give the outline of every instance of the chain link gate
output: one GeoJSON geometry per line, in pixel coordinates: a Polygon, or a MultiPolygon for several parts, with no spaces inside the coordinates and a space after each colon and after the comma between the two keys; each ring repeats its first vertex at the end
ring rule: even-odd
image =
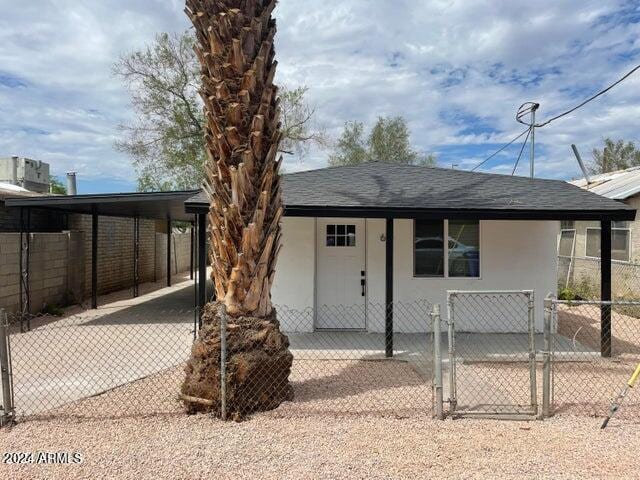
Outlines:
{"type": "MultiPolygon", "coordinates": [[[[640,362],[640,301],[600,301],[596,300],[578,301],[564,301],[548,296],[545,300],[545,353],[549,352],[550,361],[544,360],[543,412],[545,417],[559,413],[584,414],[590,416],[603,417],[608,413],[611,401],[627,383],[629,377],[640,362]]],[[[637,418],[640,414],[640,397],[636,391],[627,398],[617,417],[637,418]]]]}
{"type": "Polygon", "coordinates": [[[536,364],[536,333],[534,299],[534,291],[447,291],[448,328],[447,332],[448,358],[444,364],[448,372],[448,393],[445,384],[444,398],[448,398],[449,414],[453,416],[487,416],[505,418],[531,418],[538,415],[536,364]]]}

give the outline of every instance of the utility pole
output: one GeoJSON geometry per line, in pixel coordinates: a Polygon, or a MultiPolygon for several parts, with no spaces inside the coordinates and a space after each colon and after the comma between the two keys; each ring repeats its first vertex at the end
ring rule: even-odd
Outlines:
{"type": "Polygon", "coordinates": [[[529,127],[531,140],[530,147],[530,177],[534,179],[535,171],[535,144],[536,112],[540,105],[539,103],[533,102],[526,102],[520,106],[516,114],[516,121],[529,127]],[[531,122],[527,123],[523,118],[530,113],[531,115],[531,122]]]}
{"type": "Polygon", "coordinates": [[[535,126],[536,111],[539,107],[539,103],[534,103],[531,107],[531,132],[530,155],[530,174],[531,178],[534,178],[535,172],[534,161],[535,163],[535,132],[536,124],[535,126]]]}

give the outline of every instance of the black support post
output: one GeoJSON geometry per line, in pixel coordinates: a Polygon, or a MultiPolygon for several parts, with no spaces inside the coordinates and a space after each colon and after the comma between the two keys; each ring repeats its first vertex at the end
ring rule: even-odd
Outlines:
{"type": "Polygon", "coordinates": [[[207,223],[206,214],[198,214],[198,300],[197,304],[199,313],[199,327],[203,326],[201,318],[203,309],[206,302],[207,260],[207,223]]]}
{"type": "Polygon", "coordinates": [[[98,281],[98,219],[97,208],[93,205],[92,212],[92,249],[91,272],[91,309],[97,309],[98,305],[97,299],[98,281]]]}
{"type": "Polygon", "coordinates": [[[385,276],[386,310],[385,321],[385,354],[387,358],[393,357],[393,292],[394,248],[394,218],[386,218],[386,250],[385,257],[386,261],[385,276]]]}
{"type": "MultiPolygon", "coordinates": [[[[611,233],[611,221],[601,221],[601,235],[600,239],[601,261],[601,302],[611,302],[611,233]]],[[[611,327],[611,313],[612,309],[610,303],[603,303],[601,306],[601,356],[606,357],[611,357],[611,336],[612,332],[611,327]]]]}
{"type": "Polygon", "coordinates": [[[193,280],[194,278],[194,265],[195,261],[194,256],[194,243],[195,245],[194,239],[195,233],[194,229],[194,225],[192,222],[190,229],[190,279],[193,280]]]}
{"type": "Polygon", "coordinates": [[[167,287],[170,287],[172,285],[171,264],[171,245],[172,233],[171,235],[172,227],[172,223],[171,218],[167,218],[167,254],[166,263],[167,271],[166,275],[167,283],[167,287]]]}

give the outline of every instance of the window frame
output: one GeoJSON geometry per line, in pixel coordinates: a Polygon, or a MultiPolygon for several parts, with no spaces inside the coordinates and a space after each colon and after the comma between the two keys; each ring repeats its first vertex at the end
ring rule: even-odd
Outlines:
{"type": "MultiPolygon", "coordinates": [[[[612,259],[612,261],[626,262],[631,262],[632,254],[632,244],[633,246],[632,237],[632,230],[629,225],[625,228],[611,228],[612,236],[614,231],[624,231],[628,232],[628,239],[627,260],[612,259]]],[[[586,227],[585,232],[585,258],[596,259],[601,259],[601,255],[599,256],[591,256],[587,254],[588,238],[590,230],[594,230],[601,231],[601,227],[586,227]]]]}
{"type": "Polygon", "coordinates": [[[357,247],[357,225],[349,223],[328,223],[325,225],[324,240],[324,248],[353,248],[357,247]],[[327,240],[332,237],[336,242],[332,245],[327,244],[327,240]],[[344,226],[344,234],[338,233],[338,226],[344,226]],[[338,237],[344,238],[344,245],[338,245],[338,237]],[[328,233],[329,227],[334,227],[334,233],[328,233]],[[353,226],[353,234],[349,233],[349,227],[353,226]],[[353,244],[348,243],[352,234],[353,244]]]}
{"type": "MultiPolygon", "coordinates": [[[[420,274],[416,273],[416,222],[421,219],[413,219],[412,224],[412,250],[413,278],[434,279],[469,280],[481,280],[483,275],[482,262],[482,257],[483,221],[478,219],[478,276],[471,277],[455,276],[453,277],[449,275],[449,219],[443,219],[443,244],[445,245],[443,259],[443,275],[438,275],[420,274]]],[[[472,219],[461,219],[459,220],[476,221],[472,219]]]]}
{"type": "MultiPolygon", "coordinates": [[[[577,229],[573,228],[568,228],[566,229],[561,229],[557,244],[557,253],[559,257],[568,258],[572,258],[576,255],[575,249],[576,251],[577,233],[577,229]],[[560,243],[562,239],[562,232],[573,232],[573,240],[572,244],[571,253],[569,256],[561,255],[560,252],[560,243]]],[[[586,233],[585,235],[585,250],[586,248],[586,233]]]]}

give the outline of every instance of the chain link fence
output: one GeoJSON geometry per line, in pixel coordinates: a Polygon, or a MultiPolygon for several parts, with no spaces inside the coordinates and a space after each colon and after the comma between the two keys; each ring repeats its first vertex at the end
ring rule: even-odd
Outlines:
{"type": "MultiPolygon", "coordinates": [[[[558,256],[558,291],[561,298],[568,300],[597,300],[600,296],[600,280],[601,262],[599,258],[568,256],[558,256]]],[[[614,260],[611,262],[612,272],[612,298],[619,300],[631,300],[640,298],[640,264],[614,260]]]]}
{"type": "MultiPolygon", "coordinates": [[[[286,336],[293,359],[288,377],[282,372],[284,360],[264,359],[265,368],[257,372],[245,373],[244,360],[234,349],[233,344],[241,340],[233,339],[238,325],[235,320],[227,319],[220,326],[227,333],[221,337],[222,349],[221,356],[226,359],[226,371],[220,373],[230,382],[246,381],[241,387],[226,387],[223,379],[220,387],[227,388],[221,399],[239,409],[262,405],[265,392],[275,398],[286,397],[287,379],[292,390],[288,401],[283,402],[274,413],[280,416],[319,414],[375,414],[404,416],[431,414],[433,407],[432,383],[433,367],[431,305],[426,301],[393,303],[393,330],[386,331],[387,306],[383,304],[373,304],[349,306],[320,306],[316,309],[292,309],[282,305],[276,307],[280,329],[286,336]],[[334,328],[318,328],[319,320],[324,325],[330,324],[334,328]],[[241,394],[245,396],[241,403],[236,397],[241,394]]],[[[239,411],[240,416],[250,412],[239,411]]],[[[227,414],[223,407],[222,416],[227,414]]]]}
{"type": "Polygon", "coordinates": [[[12,315],[7,317],[8,344],[10,349],[11,389],[14,415],[17,420],[50,416],[111,417],[142,415],[174,412],[178,404],[177,393],[183,374],[183,366],[189,356],[194,336],[194,310],[153,312],[153,317],[125,310],[98,314],[93,311],[82,312],[62,318],[51,315],[12,315]]]}
{"type": "MultiPolygon", "coordinates": [[[[550,305],[551,311],[552,367],[551,391],[552,413],[557,414],[567,413],[594,416],[606,416],[612,399],[624,386],[640,361],[640,301],[621,302],[571,301],[552,300],[550,305]],[[610,317],[610,328],[607,321],[610,317]]],[[[617,416],[637,417],[640,413],[640,395],[632,391],[617,416]]]]}
{"type": "MultiPolygon", "coordinates": [[[[12,384],[5,389],[13,398],[3,405],[12,405],[14,418],[19,420],[66,416],[111,418],[157,414],[183,414],[185,410],[180,394],[186,364],[191,355],[198,315],[193,310],[154,312],[152,318],[125,310],[111,313],[87,311],[61,318],[49,315],[8,317],[6,327],[12,384]]],[[[322,306],[316,311],[276,307],[281,330],[286,335],[293,361],[288,381],[293,393],[273,414],[277,416],[319,414],[431,414],[433,401],[432,390],[433,362],[430,304],[421,302],[395,303],[393,309],[395,319],[391,346],[385,333],[387,306],[372,304],[354,307],[322,306]],[[324,330],[316,328],[314,323],[319,314],[333,317],[338,329],[324,330]],[[353,326],[353,315],[366,318],[366,329],[341,330],[339,323],[342,319],[353,326]],[[386,356],[390,347],[393,356],[386,356]]],[[[273,383],[275,389],[283,380],[265,363],[261,371],[263,385],[273,383]]],[[[233,368],[233,355],[222,345],[223,363],[229,375],[239,375],[233,368]]],[[[250,398],[260,390],[249,384],[241,393],[248,404],[259,400],[250,398]]],[[[225,330],[230,344],[235,324],[229,320],[225,330]]]]}
{"type": "Polygon", "coordinates": [[[536,356],[537,343],[541,343],[542,326],[540,321],[537,330],[534,306],[534,295],[532,291],[484,291],[478,292],[448,291],[448,361],[445,366],[445,375],[448,374],[449,384],[444,396],[449,398],[449,414],[457,416],[474,415],[508,417],[515,416],[534,416],[538,414],[537,395],[536,356]]]}
{"type": "MultiPolygon", "coordinates": [[[[386,305],[320,306],[317,310],[276,307],[278,322],[289,351],[284,377],[277,363],[257,362],[259,384],[250,382],[241,390],[225,391],[243,376],[233,342],[238,320],[226,318],[219,325],[219,355],[211,360],[223,366],[215,380],[220,390],[220,412],[239,394],[247,405],[274,401],[263,393],[290,390],[282,402],[275,402],[268,414],[276,417],[349,414],[457,416],[472,415],[527,418],[556,414],[606,415],[610,401],[625,384],[640,359],[640,302],[611,302],[546,300],[544,312],[536,310],[532,291],[507,292],[448,292],[448,302],[441,318],[439,306],[423,301],[386,305]],[[318,328],[318,321],[331,319],[336,328],[318,328]],[[603,310],[605,320],[610,310],[611,328],[602,328],[603,310]]],[[[0,331],[3,418],[27,419],[57,417],[113,418],[149,415],[182,415],[186,411],[179,392],[185,377],[185,366],[193,351],[198,315],[193,310],[155,312],[150,316],[124,311],[81,312],[61,318],[48,315],[7,318],[0,331]]],[[[619,416],[640,415],[640,397],[632,391],[619,416]]],[[[272,348],[271,338],[258,329],[247,340],[272,348]]]]}

